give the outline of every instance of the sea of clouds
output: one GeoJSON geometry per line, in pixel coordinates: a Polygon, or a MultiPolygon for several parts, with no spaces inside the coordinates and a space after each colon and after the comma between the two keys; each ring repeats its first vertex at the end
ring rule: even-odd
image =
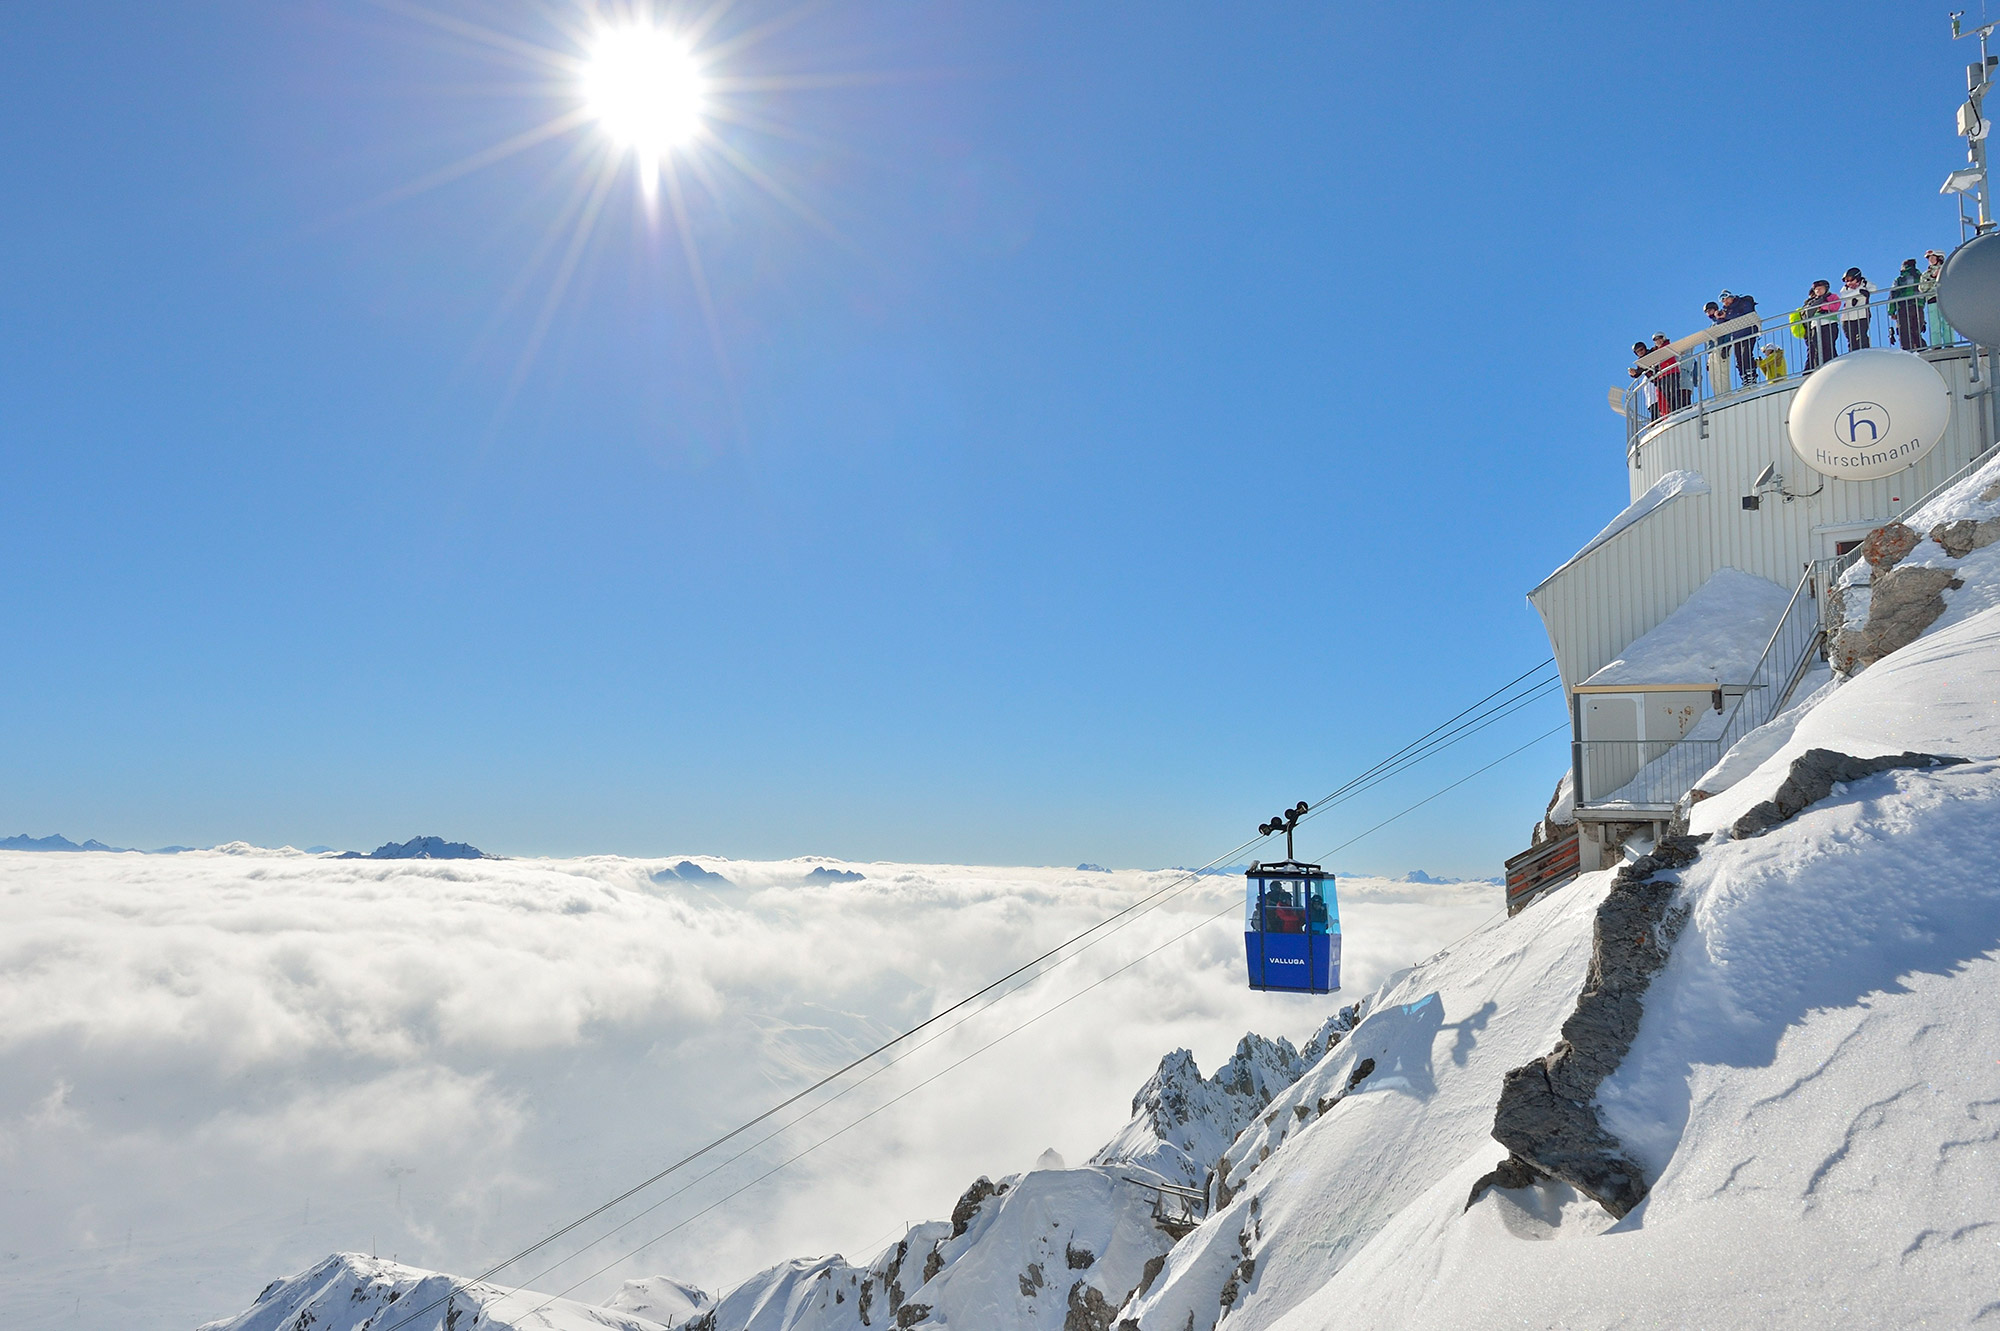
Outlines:
{"type": "MultiPolygon", "coordinates": [[[[14,1325],[182,1329],[246,1306],[266,1283],[336,1250],[372,1250],[417,1265],[471,1275],[1040,952],[1184,875],[868,863],[859,882],[806,883],[815,862],[699,862],[724,880],[683,882],[667,860],[350,861],[248,849],[169,856],[0,853],[0,1264],[14,1325]]],[[[1496,886],[1344,879],[1345,992],[1320,998],[1249,993],[1241,975],[1240,878],[1209,876],[764,1144],[752,1133],[507,1274],[599,1299],[629,1276],[669,1272],[715,1289],[783,1257],[837,1251],[865,1259],[914,1220],[942,1216],[972,1178],[1028,1169],[1047,1148],[1078,1164],[1127,1120],[1130,1097],[1169,1049],[1185,1046],[1211,1071],[1247,1029],[1301,1041],[1329,1011],[1460,936],[1499,909],[1496,886]],[[579,1242],[653,1204],[745,1145],[755,1149],[584,1253],[579,1242]],[[716,1206],[719,1199],[850,1123],[824,1147],[716,1206]]]]}

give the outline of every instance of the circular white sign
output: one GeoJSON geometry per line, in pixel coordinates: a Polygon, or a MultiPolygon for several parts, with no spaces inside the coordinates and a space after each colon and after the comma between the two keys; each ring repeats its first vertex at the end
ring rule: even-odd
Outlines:
{"type": "Polygon", "coordinates": [[[1914,464],[1935,447],[1950,422],[1950,390],[1941,375],[1918,355],[1895,350],[1870,348],[1837,357],[1808,376],[1791,403],[1788,426],[1793,451],[1814,470],[1837,479],[1866,480],[1891,476],[1914,464]]]}

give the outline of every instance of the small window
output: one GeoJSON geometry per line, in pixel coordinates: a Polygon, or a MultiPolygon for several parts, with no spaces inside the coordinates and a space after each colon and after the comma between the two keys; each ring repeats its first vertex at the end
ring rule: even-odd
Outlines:
{"type": "Polygon", "coordinates": [[[1848,540],[1836,540],[1834,553],[1836,557],[1845,555],[1855,550],[1863,544],[1863,538],[1848,540]]]}

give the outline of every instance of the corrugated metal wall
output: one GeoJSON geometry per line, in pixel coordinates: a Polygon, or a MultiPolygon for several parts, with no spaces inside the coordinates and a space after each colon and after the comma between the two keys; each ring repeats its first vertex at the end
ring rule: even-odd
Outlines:
{"type": "Polygon", "coordinates": [[[1978,403],[1968,401],[1970,358],[1963,349],[1932,360],[1952,388],[1953,417],[1942,442],[1914,467],[1886,480],[1851,481],[1820,477],[1792,452],[1784,419],[1799,382],[1796,377],[1760,396],[1730,401],[1707,413],[1705,438],[1700,420],[1671,423],[1643,443],[1630,485],[1635,499],[1669,470],[1697,470],[1709,481],[1711,494],[1679,496],[1529,593],[1548,631],[1567,690],[1618,656],[1628,644],[1664,620],[1715,571],[1726,564],[1793,588],[1809,561],[1834,553],[1833,542],[1899,517],[1979,451],[1978,403]],[[1768,489],[1756,511],[1740,507],[1759,472],[1774,462],[1792,499],[1768,489]]]}

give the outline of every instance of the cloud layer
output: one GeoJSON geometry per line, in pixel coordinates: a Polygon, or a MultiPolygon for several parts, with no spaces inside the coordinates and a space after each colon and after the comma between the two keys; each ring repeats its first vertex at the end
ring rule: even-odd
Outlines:
{"type": "MultiPolygon", "coordinates": [[[[240,1308],[266,1283],[336,1249],[368,1249],[459,1273],[480,1269],[1048,947],[1174,880],[1175,874],[860,864],[861,882],[805,885],[812,862],[704,863],[727,881],[693,884],[663,874],[675,861],[366,862],[283,855],[205,853],[172,857],[0,855],[0,1267],[32,1316],[90,1325],[184,1326],[240,1308]]],[[[911,1220],[942,1214],[972,1176],[1026,1169],[1046,1147],[1080,1160],[1125,1121],[1129,1097],[1169,1049],[1186,1045],[1211,1068],[1247,1028],[1302,1039],[1330,1009],[1463,933],[1499,906],[1492,887],[1345,882],[1346,992],[1336,1000],[1252,994],[1243,988],[1236,879],[1206,877],[994,1007],[956,1025],[816,1114],[537,1282],[550,1291],[577,1281],[807,1146],[875,1111],[792,1167],[696,1219],[579,1291],[601,1296],[626,1275],[665,1270],[714,1286],[780,1257],[839,1249],[863,1256],[911,1220]]],[[[713,1165],[707,1160],[609,1218],[615,1224],[713,1165]]]]}

